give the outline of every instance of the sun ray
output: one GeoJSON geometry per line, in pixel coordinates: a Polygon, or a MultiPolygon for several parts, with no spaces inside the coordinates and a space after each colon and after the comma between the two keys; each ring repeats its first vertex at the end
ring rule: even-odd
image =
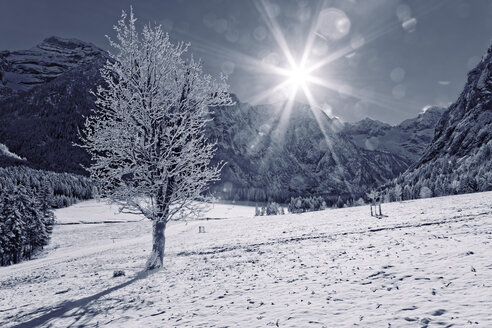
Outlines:
{"type": "MultiPolygon", "coordinates": [[[[289,65],[289,69],[274,65],[245,54],[241,52],[209,42],[204,42],[183,31],[187,38],[192,40],[194,48],[200,52],[218,57],[222,60],[228,60],[234,63],[236,67],[240,67],[252,71],[257,71],[263,75],[282,76],[286,77],[287,81],[281,83],[253,97],[250,102],[258,103],[279,91],[289,86],[290,84],[294,86],[293,90],[297,93],[298,88],[305,90],[300,86],[309,83],[314,83],[330,89],[340,91],[328,82],[317,77],[311,76],[313,72],[354,51],[353,46],[347,46],[333,53],[312,65],[313,66],[306,67],[314,40],[319,35],[316,31],[318,23],[318,13],[314,18],[310,28],[300,62],[297,64],[288,46],[285,38],[271,12],[268,8],[268,2],[264,0],[258,0],[255,4],[263,19],[272,34],[289,65]]],[[[360,94],[356,95],[350,94],[351,96],[395,110],[400,107],[389,99],[385,102],[382,97],[370,99],[360,94]]],[[[390,32],[392,28],[401,26],[397,24],[389,27],[384,27],[373,33],[369,36],[365,36],[365,44],[374,40],[385,34],[390,32]]]]}
{"type": "MultiPolygon", "coordinates": [[[[316,100],[310,87],[316,85],[365,102],[372,103],[380,107],[398,111],[402,103],[389,96],[354,88],[341,88],[342,83],[336,81],[335,77],[323,78],[314,75],[315,72],[336,61],[357,51],[368,44],[401,27],[401,23],[393,20],[378,26],[375,30],[360,36],[362,42],[355,43],[351,42],[314,63],[310,62],[310,58],[316,38],[320,38],[325,42],[332,41],[318,31],[321,10],[327,7],[327,0],[320,1],[311,20],[311,24],[302,48],[301,57],[296,59],[279,25],[276,16],[272,11],[271,3],[267,0],[255,0],[254,4],[256,8],[284,58],[280,63],[273,64],[266,60],[259,59],[223,46],[195,39],[193,43],[195,49],[206,54],[214,56],[220,60],[229,60],[239,67],[266,75],[277,77],[285,77],[285,80],[254,96],[250,102],[254,104],[258,104],[268,98],[280,92],[287,93],[286,98],[282,97],[282,101],[276,104],[279,115],[278,122],[269,127],[269,135],[280,144],[284,143],[284,138],[298,94],[302,92],[310,107],[334,161],[336,169],[346,188],[353,198],[354,192],[347,180],[345,171],[330,134],[327,130],[332,128],[327,123],[321,109],[316,100]]],[[[253,147],[263,135],[258,135],[257,140],[253,143],[253,147]]],[[[267,148],[267,153],[274,151],[274,148],[267,148]]],[[[193,35],[187,35],[188,39],[194,39],[193,35]]]]}
{"type": "Polygon", "coordinates": [[[225,47],[213,42],[205,42],[191,34],[182,31],[179,35],[191,41],[194,51],[219,58],[223,60],[228,60],[234,63],[236,66],[245,68],[251,71],[256,71],[263,74],[280,75],[285,74],[285,69],[248,55],[242,52],[229,48],[225,47]]]}
{"type": "MultiPolygon", "coordinates": [[[[285,109],[287,118],[297,97],[301,92],[311,105],[315,99],[309,86],[316,85],[365,102],[370,103],[389,110],[404,112],[401,102],[390,96],[367,91],[363,89],[339,87],[346,84],[335,80],[334,76],[323,78],[314,75],[315,72],[336,61],[354,52],[387,34],[401,27],[401,22],[388,19],[374,29],[361,35],[363,42],[359,45],[349,44],[331,53],[315,63],[310,63],[309,61],[316,38],[320,38],[325,42],[330,42],[330,39],[324,36],[318,31],[320,14],[323,8],[329,8],[326,0],[318,2],[315,9],[309,27],[309,31],[306,35],[300,60],[296,61],[280,26],[276,14],[272,10],[272,3],[267,0],[255,0],[254,4],[264,23],[271,34],[284,58],[284,65],[288,66],[283,68],[282,63],[275,64],[217,44],[202,41],[187,32],[177,31],[193,41],[194,48],[200,52],[214,56],[220,60],[233,62],[236,68],[240,68],[253,72],[257,72],[266,77],[271,76],[272,78],[285,77],[285,81],[281,82],[266,90],[252,96],[248,101],[253,104],[257,104],[280,93],[285,94],[279,99],[285,103],[285,109]]],[[[424,15],[440,7],[436,6],[426,8],[416,16],[424,15]]]]}
{"type": "Polygon", "coordinates": [[[289,121],[290,120],[290,116],[292,112],[293,106],[295,102],[296,93],[293,92],[289,97],[286,102],[285,102],[281,111],[281,115],[279,123],[276,129],[273,134],[274,138],[276,138],[277,141],[282,142],[284,141],[284,135],[287,129],[286,128],[289,121]]]}
{"type": "MultiPolygon", "coordinates": [[[[311,72],[315,71],[343,57],[344,57],[357,50],[352,44],[349,44],[344,47],[332,53],[328,56],[319,61],[308,68],[308,71],[311,72]]],[[[401,27],[401,25],[395,22],[391,22],[386,26],[375,31],[367,35],[364,35],[363,38],[364,42],[362,46],[366,46],[366,45],[395,30],[401,27]]]]}
{"type": "Polygon", "coordinates": [[[310,90],[305,86],[303,86],[303,91],[308,101],[310,108],[323,135],[326,143],[335,162],[336,167],[344,183],[352,198],[354,197],[354,193],[352,188],[349,183],[345,177],[345,172],[342,165],[341,166],[341,161],[338,156],[335,150],[332,139],[331,139],[326,130],[320,115],[320,107],[317,103],[310,90]]]}
{"type": "Polygon", "coordinates": [[[326,6],[327,1],[325,0],[319,2],[317,7],[315,11],[315,15],[312,20],[313,23],[311,24],[310,29],[308,33],[306,43],[304,47],[304,51],[300,62],[300,66],[305,67],[307,64],[308,59],[310,54],[312,50],[312,47],[316,38],[317,34],[316,33],[318,26],[319,16],[322,8],[326,6]]]}
{"type": "Polygon", "coordinates": [[[254,2],[256,7],[263,19],[263,20],[272,34],[277,44],[283,53],[286,58],[290,66],[295,66],[296,64],[295,60],[292,54],[283,34],[281,30],[271,11],[267,5],[268,1],[264,0],[258,0],[254,2]]]}
{"type": "MultiPolygon", "coordinates": [[[[287,130],[287,125],[290,121],[290,117],[295,101],[296,94],[297,93],[293,92],[284,103],[280,105],[281,107],[279,111],[280,115],[279,121],[277,125],[274,130],[269,130],[271,131],[270,135],[272,136],[272,140],[278,145],[282,145],[286,142],[284,137],[287,130]]],[[[272,154],[275,150],[275,147],[267,147],[265,156],[272,154]]],[[[266,166],[267,162],[264,163],[266,166]]]]}
{"type": "Polygon", "coordinates": [[[277,92],[280,92],[290,84],[290,81],[287,80],[271,88],[266,90],[250,99],[250,103],[253,104],[258,104],[262,101],[273,95],[277,92]]]}
{"type": "Polygon", "coordinates": [[[333,80],[329,81],[315,77],[311,77],[310,80],[311,83],[318,85],[330,90],[335,91],[341,94],[371,103],[380,107],[394,111],[397,111],[403,113],[407,113],[403,109],[399,109],[401,106],[401,102],[395,99],[384,94],[376,94],[370,93],[361,89],[352,88],[348,89],[343,88],[339,87],[344,84],[333,80]]]}

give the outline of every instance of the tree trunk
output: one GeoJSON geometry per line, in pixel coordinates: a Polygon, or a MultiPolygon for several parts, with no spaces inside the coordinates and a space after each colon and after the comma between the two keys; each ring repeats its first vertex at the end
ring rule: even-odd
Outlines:
{"type": "Polygon", "coordinates": [[[161,268],[163,267],[163,261],[165,246],[165,235],[166,221],[154,221],[153,226],[153,244],[152,251],[146,265],[146,270],[151,270],[161,268]]]}

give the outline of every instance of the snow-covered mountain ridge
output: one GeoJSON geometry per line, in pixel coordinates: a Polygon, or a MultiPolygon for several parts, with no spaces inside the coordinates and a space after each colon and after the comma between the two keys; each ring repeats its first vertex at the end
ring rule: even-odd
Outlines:
{"type": "Polygon", "coordinates": [[[445,109],[441,107],[433,106],[421,113],[415,118],[408,119],[395,126],[368,118],[355,123],[346,123],[342,132],[350,138],[355,144],[364,149],[373,150],[377,150],[396,154],[405,159],[408,165],[415,163],[422,155],[434,136],[434,129],[441,116],[445,109]]]}
{"type": "Polygon", "coordinates": [[[0,51],[0,89],[11,89],[9,90],[3,90],[3,94],[9,91],[24,91],[46,83],[52,80],[71,69],[90,62],[96,58],[102,56],[106,56],[105,51],[90,43],[83,42],[79,40],[62,38],[53,36],[44,40],[34,47],[28,50],[12,51],[0,51]]]}
{"type": "Polygon", "coordinates": [[[254,201],[262,201],[269,199],[284,201],[295,195],[319,195],[335,201],[339,195],[349,198],[359,197],[366,189],[384,182],[404,171],[409,165],[405,159],[396,154],[375,149],[370,150],[358,147],[340,131],[341,127],[338,121],[330,119],[324,112],[314,110],[303,104],[294,104],[289,118],[283,118],[284,112],[282,106],[266,105],[254,106],[237,101],[235,106],[215,109],[214,120],[210,123],[208,131],[209,138],[218,141],[216,159],[228,162],[222,172],[221,181],[212,188],[220,196],[229,199],[246,199],[254,201]]]}
{"type": "MultiPolygon", "coordinates": [[[[215,160],[223,160],[228,163],[223,172],[221,181],[213,189],[222,196],[229,199],[256,200],[276,199],[284,201],[294,195],[312,195],[358,197],[369,188],[379,185],[401,173],[420,156],[434,132],[429,126],[418,122],[428,120],[419,118],[402,123],[402,127],[392,127],[376,121],[367,120],[345,127],[337,120],[333,120],[321,112],[317,113],[305,105],[295,104],[289,121],[281,122],[282,112],[278,106],[268,105],[251,106],[236,99],[236,106],[215,109],[214,119],[208,131],[210,138],[219,141],[215,160]],[[320,128],[314,113],[319,116],[324,132],[320,128]]],[[[94,98],[89,92],[102,83],[99,70],[107,59],[105,52],[91,44],[76,40],[51,37],[32,49],[24,51],[2,51],[2,79],[5,83],[0,88],[8,98],[0,98],[0,140],[13,152],[26,159],[32,167],[60,172],[85,173],[80,164],[88,165],[90,159],[83,149],[73,146],[84,119],[94,107],[94,98]]],[[[431,110],[421,116],[427,118],[431,110]]]]}

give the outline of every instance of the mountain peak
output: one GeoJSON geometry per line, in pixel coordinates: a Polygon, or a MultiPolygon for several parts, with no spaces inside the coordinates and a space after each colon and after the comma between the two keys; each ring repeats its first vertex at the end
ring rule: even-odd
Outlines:
{"type": "Polygon", "coordinates": [[[424,107],[424,111],[419,114],[416,118],[408,119],[397,125],[401,128],[405,130],[411,130],[411,129],[415,130],[434,129],[437,123],[446,109],[442,107],[435,106],[424,107]]]}
{"type": "Polygon", "coordinates": [[[386,123],[367,117],[357,122],[351,123],[345,123],[345,130],[351,133],[364,133],[374,135],[378,135],[382,133],[382,131],[389,129],[391,126],[386,123]]]}
{"type": "Polygon", "coordinates": [[[52,36],[45,39],[34,48],[45,50],[49,50],[53,48],[75,49],[79,48],[81,49],[88,48],[92,48],[97,51],[103,51],[92,43],[85,42],[75,38],[65,38],[57,36],[52,36]]]}
{"type": "Polygon", "coordinates": [[[4,51],[0,52],[0,95],[5,95],[11,92],[23,91],[28,90],[36,86],[49,82],[62,74],[76,67],[93,61],[98,58],[103,58],[108,55],[105,51],[90,43],[85,42],[72,38],[64,38],[53,36],[43,40],[43,41],[34,47],[28,50],[12,51],[4,51]]]}
{"type": "Polygon", "coordinates": [[[433,105],[435,106],[429,106],[425,107],[420,115],[430,114],[434,113],[438,113],[442,114],[446,109],[446,108],[439,106],[433,105]]]}

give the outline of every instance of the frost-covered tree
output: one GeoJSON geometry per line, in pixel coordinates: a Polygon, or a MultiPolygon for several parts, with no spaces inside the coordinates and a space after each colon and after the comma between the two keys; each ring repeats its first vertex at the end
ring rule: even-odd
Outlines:
{"type": "Polygon", "coordinates": [[[403,190],[403,200],[408,200],[413,199],[413,197],[410,186],[409,185],[405,185],[404,189],[403,190]]]}
{"type": "Polygon", "coordinates": [[[402,185],[396,184],[394,188],[394,193],[395,201],[400,201],[402,200],[402,196],[403,190],[401,186],[402,185]]]}
{"type": "Polygon", "coordinates": [[[368,198],[370,203],[373,204],[378,200],[379,196],[378,192],[374,191],[376,190],[372,190],[368,193],[366,193],[366,195],[368,198]]]}
{"type": "Polygon", "coordinates": [[[203,72],[201,63],[192,57],[184,59],[189,45],[181,43],[173,44],[159,26],[145,25],[141,33],[137,31],[135,18],[132,10],[128,16],[124,11],[115,28],[117,36],[115,40],[108,38],[111,45],[116,51],[100,71],[106,85],[97,87],[95,115],[87,118],[81,144],[91,154],[92,164],[88,169],[92,177],[98,181],[101,195],[121,205],[122,211],[142,214],[153,222],[153,248],[146,265],[148,270],[162,267],[165,244],[165,230],[168,222],[182,217],[180,213],[193,211],[197,200],[202,200],[210,182],[218,180],[222,165],[209,166],[216,147],[204,137],[204,127],[210,119],[210,107],[231,105],[232,101],[227,91],[228,87],[224,75],[217,80],[203,72]]]}
{"type": "Polygon", "coordinates": [[[382,200],[383,198],[383,202],[388,203],[394,200],[394,193],[392,189],[390,189],[383,195],[382,200]]]}
{"type": "Polygon", "coordinates": [[[337,200],[336,205],[338,208],[342,208],[344,205],[344,203],[341,197],[339,196],[337,200]]]}
{"type": "Polygon", "coordinates": [[[365,202],[363,198],[361,196],[355,203],[354,201],[354,206],[360,206],[365,205],[365,202]]]}
{"type": "Polygon", "coordinates": [[[432,197],[432,191],[429,187],[425,186],[424,186],[422,187],[421,187],[419,196],[421,197],[419,198],[428,198],[432,197]]]}
{"type": "Polygon", "coordinates": [[[49,233],[47,230],[47,218],[49,210],[43,210],[39,202],[36,198],[33,192],[21,185],[11,187],[11,189],[0,192],[0,265],[7,265],[17,263],[26,258],[28,259],[49,242],[49,233]]]}
{"type": "Polygon", "coordinates": [[[25,224],[23,216],[25,207],[25,204],[19,201],[18,193],[12,192],[1,194],[0,224],[1,236],[0,243],[1,265],[8,265],[18,263],[22,258],[22,249],[26,242],[25,229],[25,224]]]}

